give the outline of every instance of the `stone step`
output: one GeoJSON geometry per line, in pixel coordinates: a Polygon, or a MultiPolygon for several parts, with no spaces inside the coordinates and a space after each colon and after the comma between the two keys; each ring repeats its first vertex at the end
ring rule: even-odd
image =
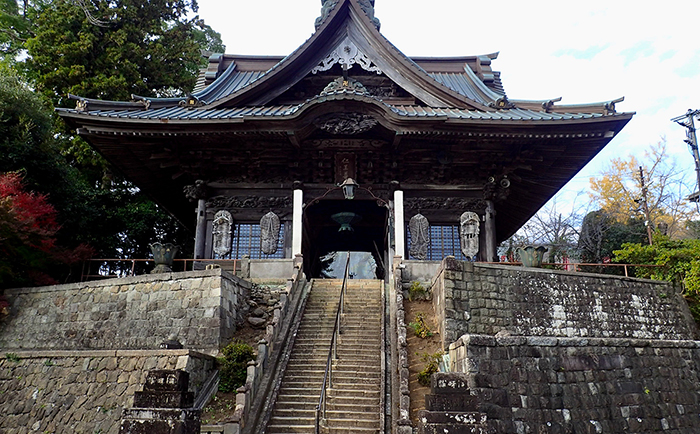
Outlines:
{"type": "MultiPolygon", "coordinates": [[[[377,378],[381,378],[381,373],[376,371],[362,371],[355,369],[350,369],[346,367],[334,366],[333,369],[333,374],[334,378],[345,378],[343,377],[362,379],[377,378]]],[[[300,376],[307,378],[322,378],[325,373],[325,367],[304,367],[299,365],[294,367],[288,367],[287,372],[288,372],[296,378],[300,376]]]]}
{"type": "Polygon", "coordinates": [[[330,427],[326,432],[329,434],[376,434],[379,429],[378,422],[376,427],[369,428],[359,427],[330,427]]]}
{"type": "MultiPolygon", "coordinates": [[[[344,320],[341,325],[341,333],[352,332],[361,332],[376,333],[381,331],[381,324],[372,324],[369,322],[378,322],[378,319],[371,319],[371,321],[359,321],[355,322],[344,320]]],[[[306,332],[313,333],[328,334],[329,336],[333,332],[335,324],[319,324],[315,325],[311,324],[305,324],[301,323],[299,328],[298,335],[306,332]]]]}
{"type": "MultiPolygon", "coordinates": [[[[363,343],[363,340],[354,340],[349,342],[345,340],[336,343],[336,352],[345,354],[357,352],[358,357],[363,357],[359,355],[379,353],[380,350],[378,341],[376,342],[363,343]]],[[[296,351],[310,354],[321,353],[323,352],[328,353],[331,347],[329,338],[329,340],[318,342],[308,342],[300,343],[296,351]]]]}
{"type": "MultiPolygon", "coordinates": [[[[383,308],[380,293],[384,282],[358,280],[350,283],[346,297],[337,349],[338,359],[333,362],[332,387],[327,390],[327,428],[323,432],[364,433],[377,433],[379,424],[381,379],[381,321],[383,308]]],[[[335,324],[341,281],[314,280],[311,292],[282,381],[276,403],[266,432],[276,434],[314,432],[315,411],[321,391],[330,345],[335,324]]]]}
{"type": "Polygon", "coordinates": [[[356,406],[378,408],[379,404],[379,398],[378,393],[376,397],[354,396],[329,396],[327,400],[327,405],[332,406],[344,407],[345,406],[356,406]]]}
{"type": "MultiPolygon", "coordinates": [[[[332,398],[329,398],[326,403],[326,407],[327,411],[347,412],[365,412],[369,413],[378,411],[379,407],[379,399],[367,399],[361,400],[355,399],[360,402],[356,402],[339,404],[341,403],[334,403],[332,398]]],[[[296,400],[292,397],[286,397],[287,400],[277,399],[277,409],[301,411],[315,411],[318,401],[311,402],[311,401],[296,400]]]]}
{"type": "Polygon", "coordinates": [[[326,425],[330,428],[363,428],[372,429],[370,428],[379,429],[379,412],[377,408],[377,411],[369,414],[372,417],[368,419],[359,417],[362,413],[355,412],[344,415],[340,412],[334,412],[326,411],[326,425]]]}
{"type": "MultiPolygon", "coordinates": [[[[367,378],[361,379],[363,378],[338,377],[334,375],[331,378],[331,384],[333,388],[345,390],[364,390],[379,387],[379,379],[367,378]],[[352,384],[348,382],[352,380],[352,384]]],[[[315,389],[319,391],[323,382],[323,377],[315,379],[300,378],[282,382],[281,389],[315,389]]]]}
{"type": "Polygon", "coordinates": [[[360,398],[368,398],[379,399],[380,392],[378,387],[376,390],[348,390],[337,388],[335,388],[329,391],[329,396],[331,399],[346,398],[351,398],[355,399],[360,398]]]}
{"type": "Polygon", "coordinates": [[[308,421],[306,420],[301,420],[289,421],[285,420],[279,421],[273,419],[272,418],[268,424],[265,432],[268,434],[311,434],[315,433],[315,420],[308,421]]]}
{"type": "Polygon", "coordinates": [[[292,387],[288,387],[282,384],[279,391],[280,396],[285,395],[293,395],[307,397],[303,399],[312,399],[309,397],[316,397],[316,401],[320,396],[320,392],[321,384],[318,384],[318,387],[298,387],[294,388],[292,387]]]}
{"type": "MultiPolygon", "coordinates": [[[[359,421],[364,423],[350,426],[365,426],[370,425],[366,422],[375,423],[379,421],[379,408],[372,408],[368,411],[364,411],[360,408],[354,408],[348,407],[348,411],[332,410],[326,406],[326,414],[327,420],[359,421]]],[[[273,416],[277,420],[292,420],[294,419],[315,420],[315,406],[313,409],[283,408],[276,409],[273,416]]]]}

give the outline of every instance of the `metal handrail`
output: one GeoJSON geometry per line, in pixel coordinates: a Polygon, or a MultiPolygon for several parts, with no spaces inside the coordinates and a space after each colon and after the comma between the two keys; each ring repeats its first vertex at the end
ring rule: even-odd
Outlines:
{"type": "Polygon", "coordinates": [[[348,250],[343,280],[338,305],[333,333],[329,350],[319,402],[315,410],[315,434],[320,434],[320,430],[321,420],[326,420],[326,391],[329,386],[332,387],[332,361],[337,359],[337,343],[340,332],[340,324],[344,308],[344,296],[347,289],[347,284],[349,273],[350,252],[348,250]]]}
{"type": "MultiPolygon", "coordinates": [[[[580,271],[578,267],[601,267],[605,268],[610,267],[621,267],[624,269],[625,277],[629,277],[629,272],[628,267],[653,268],[662,268],[666,265],[646,264],[636,264],[614,263],[579,263],[572,262],[568,263],[543,263],[542,266],[560,267],[565,270],[577,272],[580,271]],[[573,270],[568,270],[569,268],[573,268],[573,270]]],[[[483,264],[502,265],[522,266],[522,262],[513,261],[515,262],[478,262],[483,264]]]]}

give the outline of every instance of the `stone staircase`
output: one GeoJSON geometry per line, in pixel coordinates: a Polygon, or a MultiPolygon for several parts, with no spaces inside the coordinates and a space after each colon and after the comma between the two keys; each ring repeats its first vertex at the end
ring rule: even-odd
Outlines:
{"type": "MultiPolygon", "coordinates": [[[[332,389],[328,389],[326,428],[321,431],[332,434],[339,433],[378,433],[380,428],[381,358],[381,291],[384,282],[376,280],[349,280],[345,301],[345,307],[338,350],[338,360],[334,363],[332,389]]],[[[315,433],[315,409],[319,400],[342,282],[342,280],[314,280],[314,281],[286,370],[284,374],[273,412],[265,432],[269,434],[315,433]]]]}

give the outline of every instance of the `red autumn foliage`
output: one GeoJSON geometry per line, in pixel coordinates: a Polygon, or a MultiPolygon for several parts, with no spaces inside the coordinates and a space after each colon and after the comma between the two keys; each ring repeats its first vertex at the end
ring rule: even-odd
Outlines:
{"type": "Polygon", "coordinates": [[[54,247],[55,241],[53,237],[59,229],[56,219],[56,211],[48,201],[45,195],[25,191],[21,175],[15,171],[11,173],[0,174],[0,205],[3,209],[2,214],[5,218],[0,221],[1,225],[5,226],[1,232],[16,237],[25,244],[42,251],[47,252],[54,247]]]}

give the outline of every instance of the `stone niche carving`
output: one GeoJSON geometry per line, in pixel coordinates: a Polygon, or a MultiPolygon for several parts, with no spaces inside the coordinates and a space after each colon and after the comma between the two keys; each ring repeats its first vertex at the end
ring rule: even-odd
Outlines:
{"type": "Polygon", "coordinates": [[[471,212],[464,212],[460,218],[460,238],[461,250],[465,257],[471,260],[479,253],[479,248],[480,219],[477,213],[471,212]]]}
{"type": "Polygon", "coordinates": [[[261,249],[264,254],[271,255],[277,252],[281,225],[279,217],[272,211],[263,216],[260,221],[261,235],[261,249]]]}
{"type": "Polygon", "coordinates": [[[378,122],[371,116],[358,113],[335,113],[317,119],[314,123],[319,128],[331,134],[337,134],[352,135],[362,133],[370,130],[376,126],[378,122]]]}
{"type": "Polygon", "coordinates": [[[214,217],[212,230],[213,240],[213,250],[217,257],[222,258],[229,254],[231,251],[233,224],[233,219],[231,213],[222,209],[216,213],[214,217]]]}
{"type": "Polygon", "coordinates": [[[430,245],[430,227],[429,222],[426,217],[421,214],[417,214],[411,218],[409,222],[409,229],[411,237],[411,245],[409,253],[411,257],[420,260],[426,260],[428,255],[428,249],[430,245]]]}

